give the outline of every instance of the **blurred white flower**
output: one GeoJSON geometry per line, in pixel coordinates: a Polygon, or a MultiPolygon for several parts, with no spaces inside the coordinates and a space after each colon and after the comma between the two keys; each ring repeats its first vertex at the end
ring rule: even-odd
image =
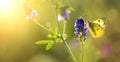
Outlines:
{"type": "Polygon", "coordinates": [[[64,19],[59,13],[58,16],[58,21],[64,20],[64,19]]]}

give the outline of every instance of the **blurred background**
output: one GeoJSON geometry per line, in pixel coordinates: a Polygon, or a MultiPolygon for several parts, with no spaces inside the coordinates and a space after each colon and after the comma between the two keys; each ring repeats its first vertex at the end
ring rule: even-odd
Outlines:
{"type": "MultiPolygon", "coordinates": [[[[63,43],[57,44],[54,45],[51,50],[47,51],[44,50],[45,46],[46,45],[35,45],[34,42],[41,40],[48,39],[47,36],[48,32],[42,28],[32,21],[28,21],[25,19],[26,15],[23,6],[23,4],[25,0],[0,0],[0,62],[73,62],[66,48],[63,43]]],[[[102,37],[95,39],[88,33],[87,42],[86,40],[84,55],[84,62],[119,62],[120,60],[120,28],[119,30],[120,23],[119,17],[120,19],[120,3],[119,5],[120,0],[67,0],[70,6],[72,6],[75,10],[75,11],[71,13],[71,18],[68,20],[67,25],[66,31],[68,36],[68,42],[71,47],[73,52],[79,61],[80,62],[80,46],[75,35],[74,34],[74,23],[76,18],[81,16],[84,17],[86,22],[89,21],[93,21],[104,16],[108,18],[109,19],[109,23],[106,26],[105,34],[102,37]]],[[[54,7],[55,9],[55,7],[50,1],[46,0],[29,0],[29,5],[33,8],[37,10],[38,14],[38,21],[42,24],[49,28],[49,27],[56,28],[55,13],[54,7]]],[[[62,0],[60,0],[61,3],[62,0]]]]}

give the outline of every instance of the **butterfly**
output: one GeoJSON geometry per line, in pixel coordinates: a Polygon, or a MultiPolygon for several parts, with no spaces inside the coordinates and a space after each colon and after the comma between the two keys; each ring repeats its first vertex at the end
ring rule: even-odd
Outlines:
{"type": "Polygon", "coordinates": [[[108,19],[106,17],[102,17],[102,18],[96,20],[92,22],[90,21],[88,21],[89,31],[91,35],[95,38],[101,37],[104,33],[105,27],[105,26],[108,22],[108,19]]]}

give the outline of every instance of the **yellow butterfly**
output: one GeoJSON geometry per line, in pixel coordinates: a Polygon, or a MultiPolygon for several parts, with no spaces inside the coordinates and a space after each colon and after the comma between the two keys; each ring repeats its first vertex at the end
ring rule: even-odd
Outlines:
{"type": "Polygon", "coordinates": [[[92,22],[88,21],[89,31],[91,35],[95,38],[101,37],[104,33],[104,31],[106,23],[108,23],[108,19],[106,17],[102,17],[102,18],[96,20],[92,22]]]}

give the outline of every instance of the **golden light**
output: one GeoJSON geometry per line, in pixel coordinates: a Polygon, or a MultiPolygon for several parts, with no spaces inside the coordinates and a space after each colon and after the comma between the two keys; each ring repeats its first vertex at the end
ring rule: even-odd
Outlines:
{"type": "Polygon", "coordinates": [[[22,15],[21,16],[22,12],[22,8],[21,10],[22,6],[22,1],[20,0],[0,0],[0,21],[2,24],[11,22],[11,23],[19,20],[16,19],[19,19],[22,15]]]}
{"type": "Polygon", "coordinates": [[[24,22],[25,20],[23,8],[23,5],[21,5],[25,2],[22,0],[0,0],[0,35],[2,32],[4,36],[7,32],[8,35],[10,32],[14,32],[15,34],[15,31],[17,35],[17,32],[21,32],[22,33],[26,32],[27,27],[25,27],[26,25],[24,22]],[[20,31],[18,31],[19,28],[20,30],[20,31]],[[23,30],[22,32],[21,30],[23,30]]]}
{"type": "Polygon", "coordinates": [[[12,6],[12,1],[10,0],[0,0],[0,10],[7,10],[11,8],[12,6]]]}

